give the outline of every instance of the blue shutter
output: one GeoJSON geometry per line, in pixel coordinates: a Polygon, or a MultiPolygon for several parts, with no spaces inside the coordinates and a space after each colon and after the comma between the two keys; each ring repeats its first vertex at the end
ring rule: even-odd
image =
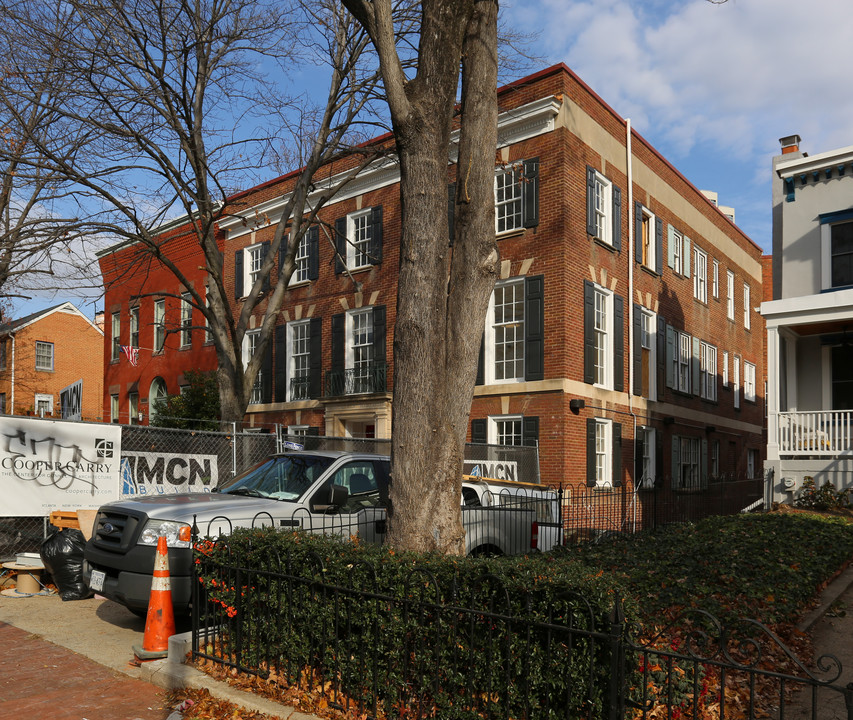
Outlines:
{"type": "Polygon", "coordinates": [[[667,257],[667,266],[674,269],[674,265],[675,257],[674,259],[675,241],[675,230],[672,225],[668,225],[667,257]]]}
{"type": "Polygon", "coordinates": [[[683,236],[683,272],[685,277],[691,277],[691,241],[687,236],[683,236]]]}

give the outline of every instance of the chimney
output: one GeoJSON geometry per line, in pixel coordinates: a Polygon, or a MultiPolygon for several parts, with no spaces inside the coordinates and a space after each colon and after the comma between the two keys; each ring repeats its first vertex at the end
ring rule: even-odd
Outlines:
{"type": "Polygon", "coordinates": [[[800,136],[796,134],[780,138],[780,141],[782,155],[799,152],[799,145],[801,141],[800,136]]]}

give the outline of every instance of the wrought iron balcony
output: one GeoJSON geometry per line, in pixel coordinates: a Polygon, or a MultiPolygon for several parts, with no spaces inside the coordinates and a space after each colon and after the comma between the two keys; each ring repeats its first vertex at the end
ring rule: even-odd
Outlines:
{"type": "Polygon", "coordinates": [[[386,390],[387,362],[376,362],[362,365],[356,368],[349,368],[341,370],[331,370],[326,372],[326,396],[338,396],[382,392],[386,390]]]}
{"type": "Polygon", "coordinates": [[[290,393],[289,398],[291,401],[304,400],[309,399],[310,395],[310,375],[304,375],[291,378],[290,383],[290,393]]]}

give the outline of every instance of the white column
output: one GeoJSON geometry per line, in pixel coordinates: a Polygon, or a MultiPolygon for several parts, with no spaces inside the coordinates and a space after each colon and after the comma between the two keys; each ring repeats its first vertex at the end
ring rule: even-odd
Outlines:
{"type": "Polygon", "coordinates": [[[767,461],[779,460],[778,427],[779,397],[780,386],[779,382],[780,354],[779,332],[777,327],[767,327],[767,386],[768,432],[767,461]]]}

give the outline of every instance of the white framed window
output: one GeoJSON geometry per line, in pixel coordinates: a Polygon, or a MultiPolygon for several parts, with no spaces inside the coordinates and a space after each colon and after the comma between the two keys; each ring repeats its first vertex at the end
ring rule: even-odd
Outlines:
{"type": "Polygon", "coordinates": [[[674,436],[673,441],[679,444],[678,462],[675,475],[677,489],[699,489],[705,486],[700,472],[701,464],[700,460],[701,450],[701,442],[699,438],[674,436]]]}
{"type": "MultiPolygon", "coordinates": [[[[243,347],[244,348],[243,357],[244,367],[248,363],[255,354],[259,346],[261,329],[246,331],[243,347]]],[[[258,372],[250,395],[249,404],[258,404],[263,402],[263,369],[261,368],[258,372]]]]}
{"type": "Polygon", "coordinates": [[[302,438],[307,437],[309,432],[310,426],[306,425],[289,425],[287,428],[287,435],[302,438]]]}
{"type": "Polygon", "coordinates": [[[181,297],[181,330],[180,335],[181,343],[181,347],[187,347],[191,345],[192,339],[192,306],[191,301],[192,297],[190,293],[184,293],[181,297]]]}
{"type": "Polygon", "coordinates": [[[264,247],[263,243],[259,243],[246,248],[244,261],[245,273],[244,294],[248,294],[259,276],[264,259],[264,247]]]}
{"type": "Polygon", "coordinates": [[[655,226],[656,220],[655,216],[643,206],[640,220],[641,224],[641,261],[642,265],[653,270],[657,268],[655,226]]]}
{"type": "Polygon", "coordinates": [[[755,402],[756,400],[756,369],[754,364],[744,361],[744,399],[748,401],[755,402]]]}
{"type": "Polygon", "coordinates": [[[346,350],[346,368],[352,368],[353,374],[353,393],[373,392],[374,386],[373,378],[374,346],[374,339],[373,308],[367,308],[348,312],[346,318],[346,334],[349,339],[346,350]]]}
{"type": "Polygon", "coordinates": [[[641,354],[642,382],[641,395],[651,400],[657,400],[657,391],[656,387],[657,381],[657,315],[643,307],[641,311],[641,354]]]}
{"type": "Polygon", "coordinates": [[[523,166],[519,163],[496,172],[495,179],[495,230],[497,234],[523,228],[523,207],[522,182],[523,166]]]}
{"type": "Polygon", "coordinates": [[[727,274],[727,318],[733,322],[735,318],[735,302],[734,293],[735,279],[734,272],[728,269],[727,274]]]}
{"type": "Polygon", "coordinates": [[[524,353],[525,323],[525,289],[524,278],[500,282],[496,285],[491,297],[487,315],[485,367],[485,383],[501,383],[523,381],[525,376],[524,353]]]}
{"type": "Polygon", "coordinates": [[[130,307],[129,314],[129,345],[135,348],[139,347],[139,306],[130,307]]]}
{"type": "Polygon", "coordinates": [[[291,401],[308,399],[309,395],[310,361],[310,320],[289,322],[287,328],[288,380],[287,399],[291,401]]]}
{"type": "Polygon", "coordinates": [[[821,287],[825,290],[833,288],[847,287],[853,284],[853,223],[848,217],[832,223],[834,214],[830,212],[829,217],[821,217],[821,287]]]}
{"type": "Polygon", "coordinates": [[[594,286],[594,312],[593,316],[594,360],[593,364],[594,378],[594,384],[612,389],[614,384],[613,349],[614,326],[613,311],[613,293],[598,286],[594,286]]]}
{"type": "Polygon", "coordinates": [[[114,394],[110,396],[110,423],[119,423],[119,394],[114,394]]]}
{"type": "Polygon", "coordinates": [[[35,370],[52,371],[54,368],[54,344],[50,342],[36,341],[35,346],[35,370]]]}
{"type": "Polygon", "coordinates": [[[39,393],[35,393],[35,411],[37,416],[43,417],[52,414],[53,410],[53,403],[54,399],[53,395],[39,393]]]}
{"type": "Polygon", "coordinates": [[[165,339],[165,299],[154,300],[154,326],[153,330],[154,334],[153,349],[155,353],[163,351],[165,339]]]}
{"type": "Polygon", "coordinates": [[[523,419],[521,415],[514,415],[510,416],[492,416],[488,418],[488,441],[490,444],[519,446],[523,445],[522,422],[523,419]]]}
{"type": "Polygon", "coordinates": [[[347,253],[347,269],[354,270],[369,266],[371,263],[370,252],[373,238],[372,209],[369,208],[347,216],[347,236],[350,240],[346,247],[347,253]]]}
{"type": "Polygon", "coordinates": [[[719,299],[719,262],[714,258],[712,265],[712,297],[715,299],[719,299]]]}
{"type": "Polygon", "coordinates": [[[707,303],[707,254],[703,251],[694,245],[693,254],[693,258],[694,266],[693,270],[694,284],[694,298],[704,303],[707,303]]]}
{"type": "Polygon", "coordinates": [[[717,347],[701,341],[700,346],[700,396],[705,399],[713,401],[717,401],[717,347]]]}
{"type": "Polygon", "coordinates": [[[120,328],[121,324],[120,319],[120,313],[112,313],[111,320],[111,335],[112,339],[111,348],[111,360],[118,360],[120,356],[120,328]]]}
{"type": "Polygon", "coordinates": [[[759,453],[757,449],[752,449],[747,449],[747,475],[749,479],[753,479],[757,477],[759,453]]]}
{"type": "Polygon", "coordinates": [[[674,272],[680,275],[684,275],[684,235],[679,231],[673,229],[671,237],[673,244],[673,268],[674,272]]]}
{"type": "Polygon", "coordinates": [[[712,478],[720,478],[720,440],[714,440],[711,445],[710,454],[710,474],[712,478]]]}
{"type": "Polygon", "coordinates": [[[595,230],[595,239],[612,246],[612,182],[599,173],[595,171],[592,188],[593,198],[592,208],[593,212],[593,223],[595,230]]]}
{"type": "MultiPolygon", "coordinates": [[[[308,235],[306,232],[300,240],[294,260],[295,266],[289,285],[291,286],[309,281],[309,259],[310,249],[308,235]]],[[[283,240],[282,245],[283,251],[287,246],[289,240],[289,236],[283,240]]]]}
{"type": "Polygon", "coordinates": [[[740,356],[735,355],[733,359],[733,380],[734,402],[734,406],[736,409],[740,407],[740,356]]]}
{"type": "Polygon", "coordinates": [[[690,374],[691,366],[691,346],[692,340],[691,336],[684,333],[679,332],[678,337],[677,370],[676,377],[677,389],[682,392],[687,393],[691,392],[691,378],[690,374]]]}
{"type": "Polygon", "coordinates": [[[656,429],[648,426],[640,426],[637,431],[638,433],[637,442],[641,443],[640,464],[638,468],[639,475],[638,482],[638,487],[651,489],[654,486],[656,474],[656,429]]]}
{"type": "Polygon", "coordinates": [[[612,420],[595,418],[595,487],[613,487],[613,481],[612,472],[613,468],[611,455],[613,446],[612,441],[612,420]]]}
{"type": "Polygon", "coordinates": [[[743,288],[744,314],[744,328],[749,330],[751,326],[751,319],[750,297],[751,293],[749,284],[744,283],[743,288]]]}
{"type": "Polygon", "coordinates": [[[129,413],[129,424],[134,425],[139,424],[140,421],[139,416],[139,401],[138,393],[129,393],[128,397],[129,413]]]}
{"type": "Polygon", "coordinates": [[[724,388],[729,388],[729,355],[728,351],[724,351],[723,354],[722,382],[724,388]]]}

